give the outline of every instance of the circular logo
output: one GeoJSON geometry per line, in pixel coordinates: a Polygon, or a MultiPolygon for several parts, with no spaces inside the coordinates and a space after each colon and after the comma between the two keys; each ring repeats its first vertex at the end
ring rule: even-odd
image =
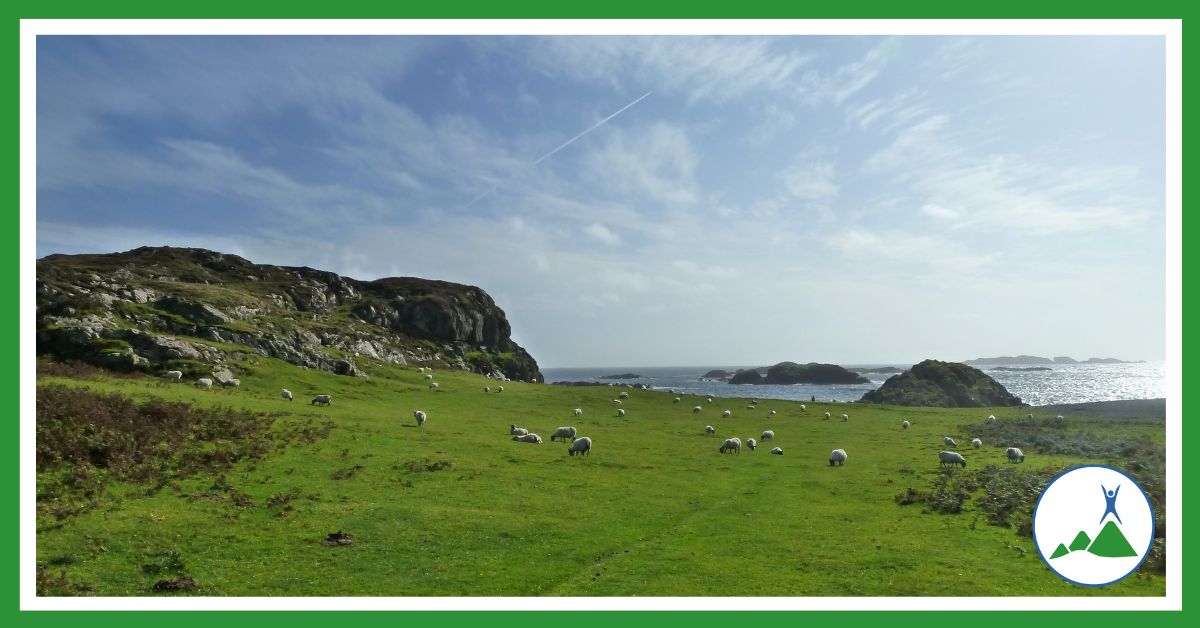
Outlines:
{"type": "Polygon", "coordinates": [[[1069,582],[1085,586],[1105,586],[1123,579],[1135,571],[1145,559],[1153,542],[1154,520],[1150,501],[1139,485],[1125,473],[1109,467],[1094,465],[1073,468],[1057,476],[1042,493],[1033,512],[1033,536],[1039,555],[1051,570],[1069,582]]]}

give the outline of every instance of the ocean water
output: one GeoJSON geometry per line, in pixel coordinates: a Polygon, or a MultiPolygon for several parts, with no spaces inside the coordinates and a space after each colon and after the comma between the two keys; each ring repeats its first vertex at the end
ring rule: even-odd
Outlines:
{"type": "MultiPolygon", "coordinates": [[[[1127,364],[1073,364],[1029,365],[1048,367],[1047,371],[1002,371],[988,365],[980,368],[1025,402],[1032,405],[1045,405],[1131,399],[1165,398],[1165,364],[1152,362],[1127,364]]],[[[727,397],[766,398],[806,401],[815,397],[819,401],[855,402],[866,392],[879,387],[891,374],[865,374],[871,383],[850,385],[736,385],[701,379],[702,374],[714,369],[733,371],[744,367],[715,366],[711,367],[650,367],[542,368],[546,383],[561,381],[593,381],[603,383],[639,383],[655,389],[673,389],[679,392],[727,397]],[[619,380],[600,379],[601,375],[636,373],[644,377],[619,380]]],[[[905,369],[912,365],[843,365],[850,370],[890,366],[905,369]]]]}

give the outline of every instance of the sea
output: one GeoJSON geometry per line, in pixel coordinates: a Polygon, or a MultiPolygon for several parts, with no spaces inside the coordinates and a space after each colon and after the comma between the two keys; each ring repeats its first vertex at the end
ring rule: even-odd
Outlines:
{"type": "MultiPolygon", "coordinates": [[[[1006,368],[1044,367],[1048,370],[1005,370],[989,365],[975,366],[996,380],[1025,403],[1036,406],[1103,401],[1165,398],[1165,365],[1162,361],[1113,364],[1086,363],[1078,364],[1003,365],[1006,368]]],[[[726,397],[765,398],[804,401],[808,400],[850,402],[859,400],[865,392],[878,388],[891,374],[863,373],[871,382],[863,384],[825,385],[804,384],[788,385],[733,385],[717,380],[703,379],[704,374],[716,369],[734,371],[751,366],[706,366],[702,367],[637,367],[547,368],[541,369],[547,383],[563,381],[590,381],[605,384],[641,384],[652,389],[726,397]],[[605,379],[601,376],[627,373],[638,374],[639,378],[605,379]]],[[[892,366],[903,370],[912,366],[901,364],[842,365],[854,371],[892,366]]]]}

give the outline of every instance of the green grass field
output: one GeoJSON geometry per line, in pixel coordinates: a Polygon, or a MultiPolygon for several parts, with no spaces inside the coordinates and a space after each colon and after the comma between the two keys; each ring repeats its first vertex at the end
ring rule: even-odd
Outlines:
{"type": "MultiPolygon", "coordinates": [[[[491,380],[464,372],[435,371],[441,389],[432,393],[416,369],[367,364],[368,378],[339,377],[256,356],[245,360],[240,390],[203,390],[150,377],[39,378],[39,386],[58,383],[129,395],[279,414],[277,420],[333,421],[329,435],[237,463],[218,478],[203,472],[150,491],[143,485],[113,482],[95,507],[67,518],[38,517],[37,561],[53,579],[52,594],[161,595],[150,588],[163,577],[187,575],[200,586],[189,594],[224,596],[818,596],[1165,595],[1165,578],[1143,572],[1102,590],[1075,586],[1058,579],[1039,559],[1031,539],[1010,528],[988,525],[973,496],[958,515],[924,511],[923,504],[897,505],[896,496],[911,487],[926,491],[938,477],[943,435],[955,437],[972,470],[1006,464],[1003,447],[971,449],[960,425],[980,423],[991,412],[1003,421],[1025,415],[1022,409],[926,409],[813,403],[802,413],[799,403],[765,400],[752,412],[744,399],[705,399],[629,389],[504,383],[503,394],[482,392],[491,380]],[[572,457],[548,436],[559,425],[572,425],[595,442],[590,457],[572,457]],[[735,456],[717,453],[725,436],[758,437],[773,428],[776,440],[735,456]],[[542,445],[515,443],[507,433],[514,423],[544,437],[542,445]],[[353,535],[353,545],[325,546],[326,535],[340,531],[353,535]],[[845,467],[831,468],[826,460],[834,447],[848,451],[845,467]],[[307,404],[317,392],[334,396],[329,408],[307,404]],[[622,389],[630,392],[620,419],[612,400],[622,389]],[[417,429],[412,411],[427,411],[428,423],[417,429]],[[291,404],[278,395],[285,386],[297,395],[291,404]],[[783,447],[785,456],[768,455],[771,446],[783,447]],[[716,436],[704,435],[705,424],[716,426],[716,436]]],[[[1109,431],[1114,437],[1164,439],[1162,422],[1104,422],[1068,417],[1068,431],[1109,431]]],[[[1046,455],[1027,449],[1024,470],[1108,460],[1046,455]]]]}

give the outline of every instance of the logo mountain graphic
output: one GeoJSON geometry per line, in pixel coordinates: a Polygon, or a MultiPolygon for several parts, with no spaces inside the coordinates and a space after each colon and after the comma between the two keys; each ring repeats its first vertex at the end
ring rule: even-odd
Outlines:
{"type": "Polygon", "coordinates": [[[1109,520],[1094,540],[1090,540],[1085,531],[1080,531],[1068,547],[1060,543],[1050,558],[1058,558],[1074,551],[1084,550],[1094,555],[1102,557],[1132,557],[1138,555],[1114,521],[1109,520]]]}

